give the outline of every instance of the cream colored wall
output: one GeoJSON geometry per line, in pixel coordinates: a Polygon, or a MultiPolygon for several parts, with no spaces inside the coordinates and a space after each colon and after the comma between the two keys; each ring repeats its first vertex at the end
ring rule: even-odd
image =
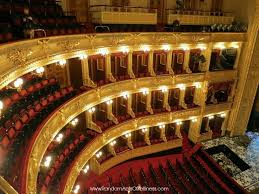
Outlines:
{"type": "Polygon", "coordinates": [[[149,4],[150,0],[130,0],[129,2],[129,6],[136,7],[149,7],[149,4]]]}
{"type": "Polygon", "coordinates": [[[89,0],[90,4],[90,6],[95,5],[111,5],[111,0],[89,0]]]}

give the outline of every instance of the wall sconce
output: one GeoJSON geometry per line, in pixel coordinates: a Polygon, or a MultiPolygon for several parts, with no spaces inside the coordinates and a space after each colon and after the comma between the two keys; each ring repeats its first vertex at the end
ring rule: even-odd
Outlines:
{"type": "Polygon", "coordinates": [[[20,90],[23,83],[23,79],[19,78],[15,81],[14,82],[14,87],[18,90],[20,90]]]}
{"type": "Polygon", "coordinates": [[[177,87],[181,90],[185,90],[186,88],[187,87],[183,84],[178,84],[177,87]]]}
{"type": "Polygon", "coordinates": [[[125,134],[126,139],[127,138],[131,137],[131,133],[126,133],[128,134],[125,134]]]}
{"type": "Polygon", "coordinates": [[[183,44],[179,47],[183,50],[186,51],[190,50],[190,48],[187,44],[183,44]]]}
{"type": "Polygon", "coordinates": [[[168,90],[169,89],[165,86],[161,86],[160,89],[163,93],[167,92],[168,90]]]}
{"type": "Polygon", "coordinates": [[[216,43],[214,47],[221,50],[225,49],[226,47],[224,43],[217,43],[217,45],[216,43]]]}
{"type": "Polygon", "coordinates": [[[176,123],[177,125],[178,126],[182,125],[182,121],[179,121],[176,123]]]}
{"type": "Polygon", "coordinates": [[[50,165],[50,161],[51,163],[52,157],[51,156],[47,156],[44,162],[44,166],[47,167],[51,166],[50,165]]]}
{"type": "Polygon", "coordinates": [[[62,68],[66,65],[67,61],[65,59],[61,59],[63,60],[60,60],[57,64],[62,68]]]}
{"type": "Polygon", "coordinates": [[[58,134],[58,136],[56,138],[56,142],[60,143],[62,141],[63,137],[64,137],[62,133],[58,134]]]}
{"type": "Polygon", "coordinates": [[[110,145],[113,146],[117,143],[115,139],[114,141],[111,142],[110,145]]]}
{"type": "Polygon", "coordinates": [[[85,174],[89,171],[90,167],[88,164],[87,164],[83,170],[83,171],[85,174]]]}
{"type": "Polygon", "coordinates": [[[127,92],[123,92],[122,95],[124,99],[128,99],[129,97],[129,93],[127,92]]]}
{"type": "Polygon", "coordinates": [[[120,49],[120,51],[124,54],[130,53],[129,52],[129,47],[125,46],[121,46],[120,49]]]}
{"type": "Polygon", "coordinates": [[[150,47],[148,45],[144,45],[140,48],[145,52],[149,52],[150,51],[150,47]]]}
{"type": "Polygon", "coordinates": [[[212,116],[208,116],[209,121],[210,120],[214,119],[214,115],[210,115],[212,116]]]}
{"type": "Polygon", "coordinates": [[[164,44],[163,46],[162,44],[162,49],[166,52],[170,51],[170,45],[166,44],[164,44]]]}
{"type": "Polygon", "coordinates": [[[141,90],[143,95],[148,95],[149,93],[149,92],[148,88],[145,88],[141,90]]]}
{"type": "Polygon", "coordinates": [[[106,101],[106,104],[109,105],[113,103],[113,100],[110,100],[106,101]]]}
{"type": "Polygon", "coordinates": [[[102,48],[100,49],[99,49],[98,53],[102,55],[103,56],[110,54],[109,53],[108,49],[106,48],[102,48]]]}
{"type": "Polygon", "coordinates": [[[74,126],[76,126],[78,124],[79,120],[80,119],[76,118],[75,119],[71,121],[71,125],[74,126]]]}
{"type": "Polygon", "coordinates": [[[40,75],[42,75],[43,74],[45,70],[44,67],[40,67],[36,69],[35,72],[40,75]]]}
{"type": "Polygon", "coordinates": [[[226,117],[226,113],[221,113],[220,116],[221,118],[225,118],[226,117]]]}
{"type": "Polygon", "coordinates": [[[195,123],[199,120],[197,118],[193,118],[192,121],[194,123],[195,123]]]}
{"type": "Polygon", "coordinates": [[[85,54],[80,54],[79,59],[82,60],[87,58],[87,55],[85,54]]]}
{"type": "Polygon", "coordinates": [[[91,108],[87,110],[89,111],[87,112],[91,113],[95,112],[96,108],[94,107],[91,108]]]}
{"type": "Polygon", "coordinates": [[[232,42],[231,45],[232,48],[238,49],[239,47],[239,46],[238,42],[232,42]]]}
{"type": "Polygon", "coordinates": [[[160,130],[161,129],[165,128],[165,125],[163,124],[158,126],[160,130]]]}
{"type": "Polygon", "coordinates": [[[73,191],[73,193],[77,194],[78,193],[80,189],[80,185],[76,185],[73,191]]]}
{"type": "Polygon", "coordinates": [[[194,85],[197,89],[201,88],[201,83],[197,82],[195,82],[194,85]]]}
{"type": "Polygon", "coordinates": [[[100,158],[102,155],[102,151],[99,151],[96,155],[97,158],[100,158]]]}
{"type": "Polygon", "coordinates": [[[140,130],[144,133],[145,133],[149,130],[147,128],[143,128],[140,130]]]}
{"type": "Polygon", "coordinates": [[[201,51],[202,49],[202,51],[207,49],[206,45],[202,44],[199,44],[198,47],[201,51]]]}

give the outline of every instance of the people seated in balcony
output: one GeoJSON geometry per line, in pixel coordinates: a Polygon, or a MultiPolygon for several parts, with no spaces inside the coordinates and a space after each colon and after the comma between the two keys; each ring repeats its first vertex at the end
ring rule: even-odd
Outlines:
{"type": "Polygon", "coordinates": [[[223,50],[220,56],[220,63],[224,69],[233,69],[233,65],[234,66],[237,53],[237,50],[235,49],[226,49],[224,50],[223,50]]]}
{"type": "Polygon", "coordinates": [[[23,26],[24,39],[25,38],[32,38],[30,39],[34,38],[34,34],[35,30],[36,29],[40,27],[39,24],[38,24],[34,21],[32,16],[31,16],[29,12],[29,8],[27,7],[25,7],[24,10],[24,14],[22,18],[23,26]]]}

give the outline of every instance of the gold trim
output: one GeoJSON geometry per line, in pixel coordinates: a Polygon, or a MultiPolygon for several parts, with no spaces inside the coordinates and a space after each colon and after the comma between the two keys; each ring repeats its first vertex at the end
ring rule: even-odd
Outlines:
{"type": "Polygon", "coordinates": [[[58,60],[78,57],[83,53],[90,55],[96,54],[100,48],[107,47],[111,53],[114,52],[120,52],[120,46],[125,45],[129,46],[129,50],[140,50],[141,45],[145,44],[150,45],[150,50],[161,50],[162,44],[170,44],[175,48],[179,47],[181,43],[187,43],[191,46],[196,47],[199,42],[192,40],[199,40],[203,43],[222,42],[245,42],[246,40],[246,33],[169,33],[163,32],[157,33],[120,33],[116,34],[112,33],[98,34],[89,34],[61,36],[21,41],[7,44],[0,47],[0,54],[1,52],[0,61],[1,65],[0,74],[0,89],[4,87],[16,79],[16,78],[34,70],[39,67],[60,61],[58,60]],[[118,44],[114,44],[114,40],[115,36],[118,44]],[[13,64],[18,63],[18,66],[13,64]]]}
{"type": "Polygon", "coordinates": [[[133,149],[134,150],[129,150],[120,154],[118,154],[115,156],[106,161],[102,164],[99,166],[98,171],[97,173],[100,174],[104,173],[106,171],[114,166],[115,166],[121,163],[130,159],[145,155],[167,150],[179,147],[183,146],[182,145],[182,139],[175,139],[167,142],[163,142],[158,144],[150,145],[145,146],[133,149]]]}
{"type": "Polygon", "coordinates": [[[18,194],[18,192],[4,179],[1,175],[0,177],[0,190],[6,193],[7,194],[18,194]]]}

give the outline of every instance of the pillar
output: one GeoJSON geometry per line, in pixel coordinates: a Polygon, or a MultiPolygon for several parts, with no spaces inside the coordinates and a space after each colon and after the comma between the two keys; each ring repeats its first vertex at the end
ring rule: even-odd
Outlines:
{"type": "Polygon", "coordinates": [[[204,66],[202,70],[206,72],[209,71],[210,63],[211,59],[211,55],[213,48],[213,47],[212,43],[209,43],[207,49],[202,52],[206,59],[205,65],[204,66]]]}
{"type": "Polygon", "coordinates": [[[195,117],[192,121],[191,119],[189,133],[188,132],[188,137],[192,142],[197,143],[199,141],[200,133],[201,126],[202,120],[202,116],[200,116],[196,118],[195,117]]]}
{"type": "Polygon", "coordinates": [[[111,70],[111,56],[112,55],[109,54],[105,55],[106,67],[106,72],[105,70],[106,78],[107,79],[111,82],[115,82],[116,80],[113,76],[111,70]]]}
{"type": "Polygon", "coordinates": [[[184,57],[184,61],[183,68],[185,72],[189,74],[189,73],[193,73],[192,72],[189,67],[190,55],[190,50],[188,49],[189,50],[185,50],[184,56],[185,55],[184,57]]]}
{"type": "Polygon", "coordinates": [[[127,72],[130,78],[135,78],[135,76],[133,72],[132,63],[132,54],[131,50],[128,54],[128,63],[127,72]]]}
{"type": "Polygon", "coordinates": [[[131,95],[127,95],[127,113],[133,118],[135,118],[135,114],[132,109],[132,95],[130,94],[131,95]]]}
{"type": "Polygon", "coordinates": [[[102,133],[102,131],[100,127],[95,123],[92,121],[92,116],[93,112],[87,111],[85,112],[86,120],[86,127],[99,133],[102,133]]]}
{"type": "Polygon", "coordinates": [[[166,71],[168,71],[170,75],[174,75],[174,73],[171,65],[172,61],[172,51],[168,51],[167,54],[167,58],[166,71]]]}
{"type": "Polygon", "coordinates": [[[154,73],[154,68],[153,65],[154,67],[153,62],[153,51],[150,51],[148,54],[148,71],[151,76],[156,76],[155,71],[154,73]]]}
{"type": "Polygon", "coordinates": [[[116,154],[115,150],[113,146],[109,144],[108,147],[109,152],[114,156],[116,156],[116,154]]]}
{"type": "Polygon", "coordinates": [[[169,90],[168,89],[165,91],[163,91],[163,109],[164,107],[167,111],[171,111],[171,108],[168,102],[169,100],[169,90]]]}
{"type": "Polygon", "coordinates": [[[185,97],[185,88],[180,88],[180,94],[179,98],[180,106],[181,106],[185,109],[187,109],[187,106],[184,99],[185,97]]]}
{"type": "Polygon", "coordinates": [[[108,103],[109,101],[105,104],[107,104],[107,118],[112,121],[114,122],[112,123],[118,124],[119,123],[117,119],[113,114],[112,109],[112,103],[108,103]]]}
{"type": "Polygon", "coordinates": [[[149,128],[144,134],[144,139],[147,144],[147,145],[151,145],[150,139],[149,136],[149,128]]]}
{"type": "Polygon", "coordinates": [[[160,131],[160,137],[164,142],[168,142],[167,141],[165,130],[165,126],[161,126],[163,127],[159,127],[160,131]]]}
{"type": "MultiPolygon", "coordinates": [[[[151,114],[153,114],[153,110],[151,104],[152,93],[150,92],[149,91],[146,97],[146,110],[151,114]]],[[[143,93],[142,95],[144,95],[143,93]]]]}
{"type": "Polygon", "coordinates": [[[125,137],[127,141],[127,144],[130,149],[134,149],[132,142],[131,136],[127,137],[125,137]]]}
{"type": "Polygon", "coordinates": [[[91,79],[89,73],[89,68],[88,59],[86,58],[84,59],[82,59],[81,62],[82,70],[82,74],[83,82],[84,86],[91,87],[97,87],[97,86],[91,79]]]}

